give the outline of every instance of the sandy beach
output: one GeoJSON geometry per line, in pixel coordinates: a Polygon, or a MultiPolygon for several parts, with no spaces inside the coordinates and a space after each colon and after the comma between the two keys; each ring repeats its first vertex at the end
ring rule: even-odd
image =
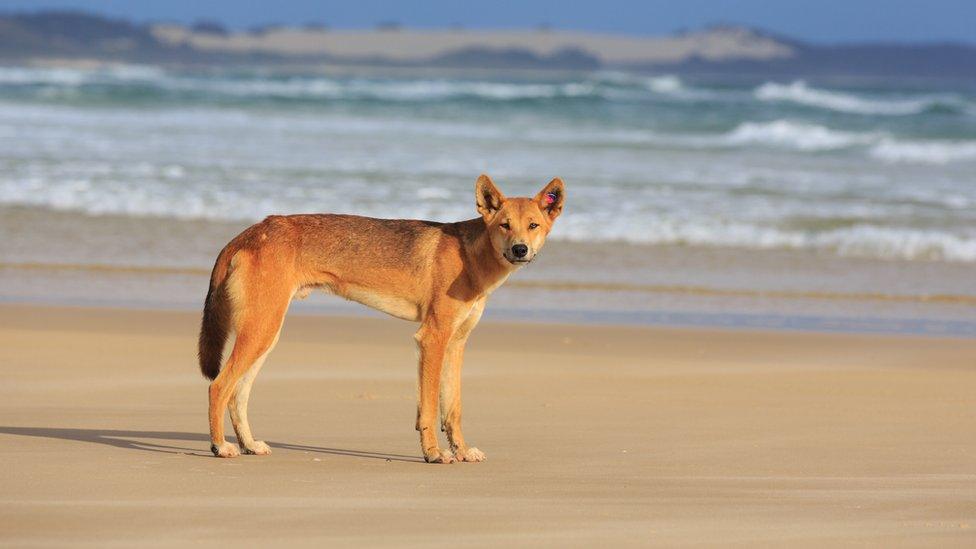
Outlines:
{"type": "Polygon", "coordinates": [[[486,463],[438,466],[422,463],[414,429],[415,370],[411,323],[394,320],[291,315],[280,343],[256,384],[250,418],[257,436],[270,442],[275,455],[221,460],[208,452],[205,411],[206,384],[194,362],[197,313],[3,305],[0,309],[0,544],[7,546],[213,544],[319,546],[325,542],[379,546],[537,545],[546,546],[638,545],[805,546],[972,546],[976,541],[976,341],[971,339],[485,322],[471,338],[465,374],[466,435],[490,457],[486,463]]]}

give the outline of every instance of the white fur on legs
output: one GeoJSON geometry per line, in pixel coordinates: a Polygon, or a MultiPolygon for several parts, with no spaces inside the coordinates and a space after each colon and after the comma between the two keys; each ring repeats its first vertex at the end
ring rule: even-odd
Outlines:
{"type": "Polygon", "coordinates": [[[263,441],[253,441],[252,439],[250,445],[243,447],[242,451],[244,454],[255,455],[270,455],[272,452],[269,446],[263,441]]]}
{"type": "Polygon", "coordinates": [[[443,450],[436,448],[431,448],[425,451],[425,461],[429,463],[436,463],[447,464],[454,463],[456,459],[453,453],[447,450],[443,450]]]}
{"type": "Polygon", "coordinates": [[[238,448],[235,444],[226,441],[218,446],[212,444],[211,449],[215,456],[225,458],[231,458],[239,456],[240,452],[238,448]]]}
{"type": "Polygon", "coordinates": [[[251,388],[255,379],[263,365],[268,355],[273,349],[277,342],[281,327],[269,349],[259,357],[240,380],[229,404],[229,410],[231,421],[241,447],[242,453],[250,455],[271,455],[271,448],[263,441],[255,441],[251,432],[248,421],[247,410],[251,388]]]}
{"type": "Polygon", "coordinates": [[[477,448],[472,447],[465,449],[457,449],[455,452],[455,456],[458,461],[469,462],[481,462],[487,459],[485,454],[477,448]]]}

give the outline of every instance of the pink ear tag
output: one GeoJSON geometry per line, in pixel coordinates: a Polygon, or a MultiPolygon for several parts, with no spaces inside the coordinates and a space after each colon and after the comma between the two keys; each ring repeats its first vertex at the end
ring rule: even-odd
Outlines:
{"type": "Polygon", "coordinates": [[[550,205],[554,203],[556,199],[556,195],[553,193],[547,193],[545,199],[547,205],[550,205]]]}

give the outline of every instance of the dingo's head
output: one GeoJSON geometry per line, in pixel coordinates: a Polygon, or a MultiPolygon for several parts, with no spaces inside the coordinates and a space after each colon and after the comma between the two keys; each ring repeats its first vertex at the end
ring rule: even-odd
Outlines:
{"type": "Polygon", "coordinates": [[[533,198],[522,197],[506,198],[498,189],[487,175],[481,174],[476,183],[476,198],[477,208],[485,221],[492,246],[498,256],[514,266],[521,266],[531,261],[542,247],[551,229],[553,223],[562,211],[564,199],[564,185],[561,179],[555,178],[548,184],[533,198]]]}

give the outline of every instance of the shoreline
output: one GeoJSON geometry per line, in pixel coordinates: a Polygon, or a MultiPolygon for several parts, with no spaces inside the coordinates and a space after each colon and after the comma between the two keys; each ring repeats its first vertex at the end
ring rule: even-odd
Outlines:
{"type": "MultiPolygon", "coordinates": [[[[746,334],[760,332],[833,335],[976,339],[976,322],[914,318],[839,317],[740,313],[736,312],[697,312],[658,310],[637,311],[537,309],[493,308],[489,303],[482,322],[502,324],[554,325],[572,327],[607,327],[648,329],[709,330],[746,334]]],[[[118,301],[91,299],[53,299],[21,298],[0,296],[0,307],[32,307],[50,309],[72,309],[101,311],[162,312],[199,313],[203,303],[166,303],[158,301],[118,301]]],[[[287,316],[333,319],[391,319],[386,315],[359,304],[328,296],[318,296],[310,302],[293,301],[287,316]]]]}
{"type": "MultiPolygon", "coordinates": [[[[558,291],[589,291],[628,292],[658,294],[682,294],[743,297],[760,296],[779,298],[802,298],[824,300],[959,304],[969,306],[976,305],[976,295],[941,293],[904,294],[873,292],[856,292],[729,288],[673,284],[641,284],[637,283],[536,279],[508,280],[505,286],[522,289],[546,289],[558,291]]],[[[178,267],[95,263],[0,262],[0,269],[24,271],[74,271],[78,272],[158,275],[190,275],[209,276],[211,269],[199,267],[178,267]]]]}

